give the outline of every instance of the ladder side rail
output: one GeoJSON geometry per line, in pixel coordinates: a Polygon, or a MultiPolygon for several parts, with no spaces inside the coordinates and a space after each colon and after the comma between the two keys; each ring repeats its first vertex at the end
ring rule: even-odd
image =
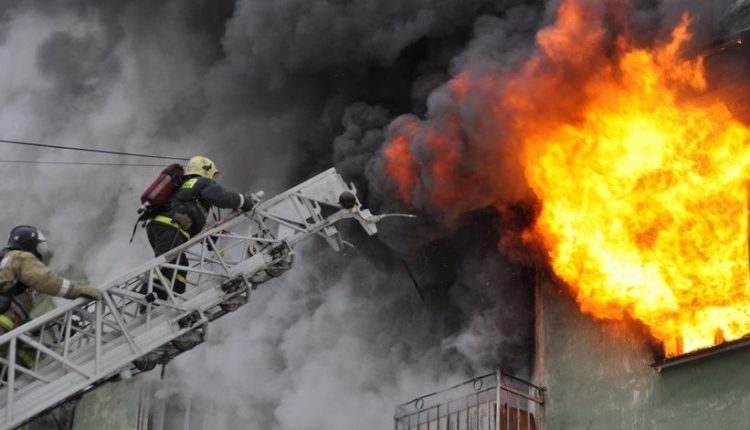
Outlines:
{"type": "MultiPolygon", "coordinates": [[[[218,224],[210,230],[202,233],[184,244],[170,251],[143,264],[137,268],[104,284],[103,291],[120,284],[124,284],[133,279],[139,277],[145,273],[161,267],[166,264],[182,251],[189,248],[214,234],[219,234],[221,230],[231,227],[240,222],[248,219],[241,214],[235,214],[226,220],[226,222],[218,224]]],[[[15,329],[0,336],[0,345],[2,345],[11,339],[14,333],[23,331],[36,329],[51,320],[65,314],[71,309],[80,307],[88,303],[88,299],[78,298],[62,305],[55,309],[16,328],[15,329]]],[[[269,200],[269,205],[277,203],[283,199],[283,194],[273,199],[269,200]]],[[[262,202],[259,206],[265,206],[262,202]]]]}
{"type": "MultiPolygon", "coordinates": [[[[209,237],[218,234],[222,231],[250,218],[245,214],[235,214],[221,221],[211,229],[200,234],[184,244],[161,256],[155,258],[145,263],[133,270],[103,284],[105,290],[112,286],[125,283],[152,269],[157,268],[173,258],[180,252],[187,249],[209,237]]],[[[325,172],[301,184],[258,205],[258,212],[262,214],[287,199],[292,195],[296,195],[307,186],[330,179],[329,175],[334,174],[343,185],[339,175],[335,174],[335,169],[331,168],[325,172]]],[[[5,334],[0,337],[0,346],[13,336],[11,334],[27,325],[32,324],[28,328],[37,328],[48,320],[64,314],[73,308],[78,307],[87,303],[86,299],[79,298],[63,305],[5,334]]],[[[329,204],[334,203],[329,200],[329,204]]]]}
{"type": "MultiPolygon", "coordinates": [[[[42,381],[33,381],[35,386],[31,386],[24,392],[22,386],[18,394],[27,394],[21,398],[47,396],[56,403],[62,401],[65,397],[54,396],[55,392],[69,393],[68,387],[74,386],[78,390],[82,390],[91,385],[95,385],[98,376],[115,372],[123,366],[128,364],[136,356],[128,354],[129,348],[126,343],[122,342],[114,347],[110,345],[107,351],[97,348],[97,356],[93,363],[94,367],[98,367],[98,373],[96,368],[92,369],[91,354],[81,356],[82,366],[77,366],[72,362],[61,362],[60,357],[53,357],[56,361],[47,360],[47,369],[55,370],[55,374],[59,376],[46,386],[56,390],[43,390],[44,386],[40,387],[42,381]],[[64,366],[73,368],[76,372],[64,371],[58,366],[52,366],[59,363],[64,366]]],[[[139,339],[144,346],[158,347],[165,339],[171,340],[190,330],[190,326],[181,331],[175,331],[171,321],[164,321],[153,329],[160,328],[160,333],[148,332],[143,334],[147,339],[139,339]]],[[[16,393],[15,389],[9,392],[9,399],[12,403],[16,393]]],[[[27,418],[33,415],[33,410],[25,414],[27,418]]],[[[33,404],[33,408],[40,404],[33,404]]],[[[16,405],[21,404],[17,400],[16,405]]],[[[13,346],[16,343],[14,338],[13,346]]],[[[21,419],[25,417],[15,417],[21,419]]]]}
{"type": "Polygon", "coordinates": [[[80,391],[96,383],[98,378],[107,377],[143,353],[173,339],[190,330],[194,326],[176,327],[174,323],[194,309],[208,309],[218,306],[228,294],[221,290],[222,282],[197,283],[202,288],[191,297],[172,296],[144,316],[131,309],[144,304],[143,295],[134,290],[145,282],[153,289],[152,272],[161,275],[161,268],[178,268],[182,271],[224,280],[241,275],[246,284],[245,274],[257,272],[281,259],[296,243],[319,232],[343,218],[359,218],[360,223],[378,222],[362,219],[362,212],[341,210],[328,218],[321,217],[319,201],[336,208],[336,196],[349,189],[333,169],[261,204],[251,216],[236,215],[222,222],[171,252],[147,262],[136,269],[105,284],[104,292],[106,299],[93,305],[95,312],[91,313],[92,304],[83,299],[78,299],[46,314],[0,337],[0,345],[8,343],[10,347],[5,360],[9,369],[6,402],[0,410],[0,419],[5,416],[6,424],[20,423],[49,406],[42,404],[18,414],[12,410],[32,396],[16,399],[16,370],[19,366],[14,351],[20,341],[44,356],[42,370],[50,371],[34,379],[34,372],[19,372],[25,385],[36,389],[35,397],[47,397],[47,403],[61,401],[71,393],[69,389],[46,393],[38,386],[49,382],[49,375],[54,374],[77,380],[77,385],[66,381],[66,386],[76,385],[80,391]],[[193,246],[202,248],[192,254],[202,256],[195,267],[179,266],[167,262],[182,252],[188,254],[193,246]],[[49,345],[34,340],[28,335],[35,330],[56,329],[58,334],[49,345]],[[286,239],[274,236],[274,228],[268,228],[268,220],[277,226],[296,223],[305,227],[292,228],[286,239]],[[222,252],[236,252],[231,248],[239,248],[240,258],[228,263],[222,257],[222,252]],[[233,235],[231,228],[244,222],[248,223],[242,234],[233,235]],[[139,324],[152,317],[151,326],[139,324]],[[256,247],[262,250],[253,255],[248,252],[256,247]],[[303,191],[310,191],[310,201],[306,200],[303,191]],[[219,243],[230,242],[226,249],[220,248],[219,243]],[[287,210],[291,200],[294,213],[287,210]],[[268,218],[267,213],[273,213],[275,220],[268,218]],[[213,262],[203,258],[213,255],[213,262]],[[74,327],[73,321],[79,321],[79,327],[74,327]],[[316,191],[316,184],[324,188],[316,191]],[[211,235],[219,235],[216,241],[211,235]]]}
{"type": "MultiPolygon", "coordinates": [[[[124,324],[123,324],[116,315],[115,319],[122,330],[121,331],[126,334],[126,330],[124,328],[124,324]]],[[[116,306],[112,306],[112,303],[109,303],[109,307],[112,308],[111,314],[117,315],[117,308],[116,306]]],[[[38,321],[36,325],[40,325],[43,321],[38,321]]],[[[65,323],[61,321],[60,326],[65,325],[65,323]]],[[[66,315],[64,318],[67,319],[70,317],[66,315]]],[[[33,329],[35,327],[29,327],[29,329],[33,329]]],[[[131,344],[132,346],[132,342],[130,342],[131,344]]],[[[225,269],[227,269],[226,266],[225,269]]]]}
{"type": "Polygon", "coordinates": [[[219,302],[218,300],[217,303],[219,302]]]}
{"type": "MultiPolygon", "coordinates": [[[[79,298],[78,303],[72,304],[66,309],[62,309],[44,316],[28,326],[18,329],[7,337],[13,346],[9,348],[14,350],[19,338],[28,346],[45,355],[49,368],[49,361],[56,362],[67,368],[75,371],[90,379],[92,375],[100,374],[103,344],[102,327],[108,326],[102,323],[102,309],[106,306],[109,310],[109,314],[114,315],[121,332],[128,339],[128,331],[123,322],[118,316],[118,307],[109,295],[109,290],[104,295],[110,299],[105,299],[105,303],[99,302],[97,306],[98,312],[94,319],[96,327],[94,335],[96,346],[96,357],[94,361],[95,372],[90,373],[70,360],[73,356],[70,338],[72,330],[65,330],[66,335],[61,347],[65,352],[65,356],[59,355],[41,343],[30,340],[26,334],[38,329],[43,329],[47,324],[71,327],[65,322],[73,319],[71,313],[76,312],[81,315],[86,313],[79,312],[87,306],[85,300],[79,298]]],[[[15,378],[8,378],[13,380],[14,386],[8,393],[8,406],[6,418],[10,419],[13,415],[13,408],[15,391],[15,378]]],[[[19,368],[15,354],[11,354],[6,359],[9,369],[19,368]]],[[[129,343],[131,350],[134,349],[132,339],[129,343]]],[[[36,378],[42,382],[46,378],[36,378]]],[[[92,321],[88,321],[89,327],[92,321]]],[[[75,333],[81,333],[80,329],[75,333]]]]}

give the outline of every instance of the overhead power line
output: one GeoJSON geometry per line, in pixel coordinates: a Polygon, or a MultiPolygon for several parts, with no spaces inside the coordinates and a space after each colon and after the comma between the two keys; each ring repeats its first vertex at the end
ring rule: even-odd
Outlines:
{"type": "Polygon", "coordinates": [[[4,139],[0,139],[0,143],[4,143],[28,146],[60,149],[67,150],[88,152],[108,154],[128,156],[174,160],[181,160],[185,161],[190,160],[187,158],[163,156],[147,154],[123,152],[119,151],[104,150],[87,148],[57,145],[39,143],[4,139]]]}
{"type": "Polygon", "coordinates": [[[58,165],[73,165],[96,166],[118,166],[141,167],[166,167],[162,164],[150,164],[128,163],[118,163],[96,162],[87,162],[65,161],[54,161],[32,160],[0,160],[0,163],[11,164],[35,164],[58,165]]]}
{"type": "Polygon", "coordinates": [[[410,267],[406,261],[404,260],[400,260],[403,264],[410,279],[411,279],[416,291],[420,298],[423,304],[427,305],[426,304],[425,298],[421,288],[414,275],[410,267]]]}

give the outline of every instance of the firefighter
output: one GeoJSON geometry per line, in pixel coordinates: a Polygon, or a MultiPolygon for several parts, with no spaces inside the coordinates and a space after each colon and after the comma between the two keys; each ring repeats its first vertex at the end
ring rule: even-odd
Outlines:
{"type": "MultiPolygon", "coordinates": [[[[205,226],[208,212],[212,206],[225,209],[235,209],[249,212],[254,206],[255,202],[252,196],[229,191],[214,181],[219,172],[214,162],[204,156],[194,156],[187,163],[181,186],[174,192],[164,211],[151,216],[146,225],[147,236],[154,253],[157,257],[182,244],[201,231],[205,226]]],[[[172,269],[166,268],[161,270],[162,277],[170,283],[174,281],[173,292],[180,294],[185,292],[186,272],[179,271],[175,274],[172,269]]],[[[161,280],[156,276],[154,292],[162,300],[167,298],[167,294],[161,287],[161,280]]],[[[179,265],[185,266],[189,264],[186,256],[182,253],[179,258],[179,265]]]]}
{"type": "MultiPolygon", "coordinates": [[[[102,297],[101,291],[95,287],[78,284],[55,274],[42,262],[42,254],[46,243],[43,235],[36,227],[25,225],[18,225],[11,230],[7,247],[0,251],[0,335],[29,321],[31,311],[34,306],[34,291],[41,293],[72,299],[83,297],[99,301],[102,297]]],[[[32,356],[19,347],[17,355],[23,365],[30,368],[35,363],[32,356]]],[[[0,354],[5,355],[3,350],[0,354]]]]}

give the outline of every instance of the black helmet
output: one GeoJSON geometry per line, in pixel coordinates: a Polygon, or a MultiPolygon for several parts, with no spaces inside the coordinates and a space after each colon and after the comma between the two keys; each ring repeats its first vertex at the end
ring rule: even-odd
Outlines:
{"type": "Polygon", "coordinates": [[[15,227],[11,230],[8,242],[8,246],[10,249],[27,251],[32,253],[41,259],[43,250],[40,249],[40,245],[45,244],[46,240],[42,233],[35,227],[27,225],[20,225],[15,227]]]}

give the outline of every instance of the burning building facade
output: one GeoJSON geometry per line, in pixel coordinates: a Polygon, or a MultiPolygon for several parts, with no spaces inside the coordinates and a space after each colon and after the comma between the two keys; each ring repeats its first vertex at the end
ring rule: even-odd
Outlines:
{"type": "Polygon", "coordinates": [[[400,193],[407,201],[436,210],[455,210],[450,203],[461,193],[469,195],[468,204],[493,205],[503,214],[513,196],[495,168],[519,169],[519,179],[533,197],[535,213],[513,243],[501,241],[500,246],[520,246],[538,252],[579,303],[582,312],[601,320],[631,318],[645,325],[670,356],[739,338],[750,331],[748,272],[747,184],[750,159],[746,147],[750,131],[736,110],[712,90],[705,64],[714,59],[708,54],[686,54],[691,19],[687,13],[668,36],[641,47],[624,19],[630,4],[565,1],[560,4],[556,22],[538,32],[538,50],[512,74],[468,68],[446,87],[453,104],[422,123],[409,118],[395,124],[385,153],[387,170],[397,179],[400,193]]]}
{"type": "Polygon", "coordinates": [[[747,29],[741,24],[749,5],[736,1],[721,20],[727,31],[710,44],[691,44],[693,16],[686,12],[670,32],[646,42],[628,20],[638,2],[606,2],[562,1],[554,23],[537,33],[537,52],[512,72],[468,68],[446,87],[445,97],[450,99],[425,120],[406,118],[394,124],[385,156],[390,174],[397,179],[399,192],[406,201],[429,210],[445,211],[457,194],[467,193],[467,205],[495,205],[502,216],[515,196],[505,175],[517,169],[532,196],[530,223],[519,231],[506,228],[500,250],[524,249],[542,258],[536,289],[536,346],[532,381],[547,388],[544,405],[545,426],[562,429],[609,428],[742,428],[746,426],[748,335],[750,331],[750,295],[748,246],[749,112],[747,29]]]}
{"type": "MultiPolygon", "coordinates": [[[[747,419],[744,407],[750,399],[746,391],[747,359],[748,276],[747,265],[747,181],[745,160],[748,154],[746,133],[742,131],[727,142],[733,149],[724,166],[715,166],[718,179],[704,173],[725,150],[721,138],[713,135],[700,152],[706,155],[692,157],[693,167],[703,177],[722,188],[714,198],[699,197],[713,185],[690,183],[690,177],[673,178],[692,187],[697,200],[681,209],[672,206],[682,201],[673,196],[668,199],[671,215],[688,208],[693,212],[684,219],[691,223],[676,230],[681,239],[669,246],[683,255],[673,255],[669,263],[679,272],[687,265],[706,272],[706,280],[691,275],[685,287],[694,297],[678,309],[676,320],[664,315],[649,323],[631,315],[623,319],[589,319],[575,309],[584,306],[572,300],[554,280],[538,284],[538,325],[537,378],[559,394],[548,396],[546,406],[547,423],[554,428],[657,428],[662,429],[745,428],[747,419]],[[671,327],[671,321],[686,321],[688,325],[666,337],[657,333],[671,327]],[[733,186],[722,180],[733,171],[738,173],[733,186]],[[700,259],[692,262],[681,257],[687,252],[700,259]],[[718,243],[718,254],[711,252],[713,240],[718,243]],[[708,229],[696,230],[697,223],[705,223],[708,229]],[[714,216],[725,217],[721,222],[714,216]]],[[[689,106],[719,106],[735,124],[718,128],[721,133],[736,126],[743,130],[750,122],[748,75],[747,22],[742,20],[749,6],[737,1],[724,18],[727,33],[694,56],[702,62],[706,79],[706,93],[685,103],[689,106]]],[[[671,308],[657,300],[658,292],[652,279],[642,285],[649,289],[646,295],[662,312],[671,308]]],[[[684,136],[691,146],[704,134],[684,136]]],[[[714,126],[715,117],[709,111],[700,114],[714,126]]],[[[657,195],[645,205],[650,208],[660,203],[657,195]]],[[[658,227],[655,235],[661,235],[664,229],[658,227]]],[[[629,279],[620,272],[620,279],[629,279]]]]}

